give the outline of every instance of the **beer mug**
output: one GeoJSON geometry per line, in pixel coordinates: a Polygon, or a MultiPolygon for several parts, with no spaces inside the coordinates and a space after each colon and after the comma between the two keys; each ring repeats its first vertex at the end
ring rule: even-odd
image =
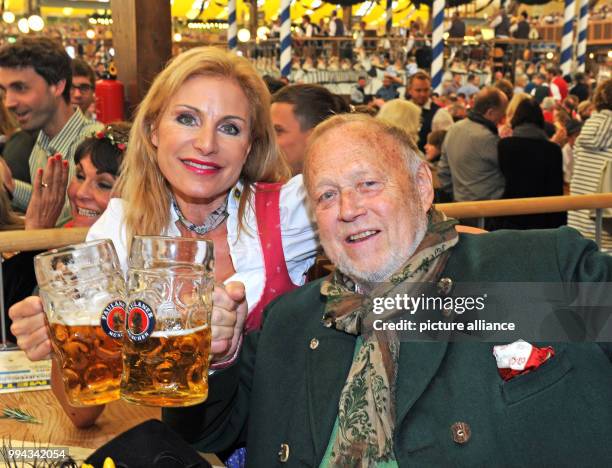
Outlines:
{"type": "Polygon", "coordinates": [[[123,374],[121,384],[121,397],[127,401],[154,406],[176,407],[193,405],[206,400],[208,393],[208,369],[211,339],[210,318],[212,307],[212,292],[214,287],[213,244],[209,241],[187,238],[175,238],[155,236],[135,236],[131,246],[127,284],[128,301],[123,349],[123,374]]]}
{"type": "Polygon", "coordinates": [[[38,255],[34,259],[35,271],[50,331],[51,341],[61,372],[68,401],[75,406],[97,405],[118,399],[122,371],[121,340],[125,317],[125,282],[115,249],[110,240],[99,240],[52,250],[38,255]]]}

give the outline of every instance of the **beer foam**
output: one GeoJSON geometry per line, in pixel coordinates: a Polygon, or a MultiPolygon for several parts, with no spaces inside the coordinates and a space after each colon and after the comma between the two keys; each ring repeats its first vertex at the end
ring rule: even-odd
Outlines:
{"type": "Polygon", "coordinates": [[[162,330],[154,331],[151,335],[151,337],[158,338],[166,338],[173,337],[190,335],[209,328],[209,325],[203,325],[198,327],[190,329],[180,330],[162,330]]]}
{"type": "Polygon", "coordinates": [[[58,324],[66,326],[101,326],[100,317],[92,317],[88,316],[78,317],[67,317],[57,316],[50,320],[50,324],[58,324]]]}

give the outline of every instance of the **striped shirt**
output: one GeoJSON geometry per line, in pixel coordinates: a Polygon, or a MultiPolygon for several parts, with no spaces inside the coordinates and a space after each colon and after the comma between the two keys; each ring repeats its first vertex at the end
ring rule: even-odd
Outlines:
{"type": "MultiPolygon", "coordinates": [[[[83,140],[102,128],[101,124],[88,120],[78,107],[56,137],[50,138],[41,130],[29,157],[29,167],[31,180],[34,180],[36,172],[39,168],[45,169],[48,158],[56,153],[60,153],[63,159],[69,162],[69,182],[74,177],[75,169],[74,157],[76,148],[83,140]]],[[[15,188],[13,194],[13,206],[20,211],[26,212],[32,193],[32,185],[23,181],[15,180],[15,188]]],[[[57,223],[59,227],[70,219],[71,212],[67,195],[65,204],[57,223]]]]}
{"type": "MultiPolygon", "coordinates": [[[[591,194],[599,193],[601,189],[601,178],[606,162],[612,163],[612,111],[608,110],[594,112],[584,125],[574,147],[574,167],[570,187],[570,195],[591,194]]],[[[583,236],[595,240],[594,210],[585,210],[573,210],[568,212],[568,225],[580,231],[583,236]]],[[[612,234],[602,228],[602,235],[601,250],[612,254],[612,234]]],[[[604,227],[612,221],[609,219],[605,221],[604,227]]]]}

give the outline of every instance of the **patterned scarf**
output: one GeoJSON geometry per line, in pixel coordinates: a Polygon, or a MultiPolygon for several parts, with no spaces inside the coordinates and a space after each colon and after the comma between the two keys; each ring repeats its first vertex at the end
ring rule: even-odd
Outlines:
{"type": "Polygon", "coordinates": [[[338,416],[338,428],[331,453],[330,466],[355,467],[373,467],[379,462],[388,462],[395,459],[393,443],[395,420],[395,386],[400,344],[396,333],[388,331],[375,331],[372,324],[375,319],[389,320],[406,313],[405,311],[391,310],[376,315],[371,311],[373,298],[388,297],[398,294],[418,295],[425,287],[424,283],[436,281],[443,270],[450,253],[449,249],[457,243],[458,235],[454,227],[457,222],[432,208],[429,213],[427,232],[411,258],[386,282],[375,284],[367,295],[358,292],[356,283],[338,270],[323,281],[320,292],[328,298],[323,319],[324,325],[355,335],[361,335],[363,344],[356,354],[340,397],[338,416]]]}

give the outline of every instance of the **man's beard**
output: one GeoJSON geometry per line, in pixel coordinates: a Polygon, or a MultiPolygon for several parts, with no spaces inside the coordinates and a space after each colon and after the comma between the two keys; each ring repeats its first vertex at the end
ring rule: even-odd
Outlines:
{"type": "Polygon", "coordinates": [[[389,258],[381,268],[376,271],[363,271],[355,267],[353,262],[341,253],[335,263],[338,269],[357,283],[363,286],[369,283],[383,282],[386,281],[402,267],[411,257],[425,236],[427,229],[427,215],[423,211],[420,199],[417,208],[411,215],[415,223],[413,241],[407,245],[399,245],[397,249],[389,253],[389,258]]]}

